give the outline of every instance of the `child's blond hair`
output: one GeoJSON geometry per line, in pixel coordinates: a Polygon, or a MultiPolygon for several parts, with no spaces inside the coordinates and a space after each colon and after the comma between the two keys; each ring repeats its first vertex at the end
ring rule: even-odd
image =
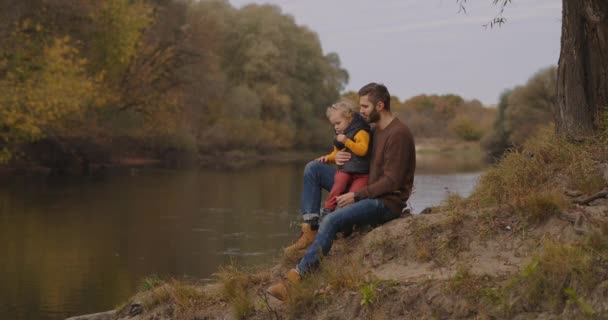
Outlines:
{"type": "Polygon", "coordinates": [[[326,115],[329,119],[330,114],[334,112],[341,112],[342,116],[349,120],[353,118],[355,110],[355,106],[354,105],[350,100],[343,99],[339,101],[328,107],[326,111],[326,115]]]}

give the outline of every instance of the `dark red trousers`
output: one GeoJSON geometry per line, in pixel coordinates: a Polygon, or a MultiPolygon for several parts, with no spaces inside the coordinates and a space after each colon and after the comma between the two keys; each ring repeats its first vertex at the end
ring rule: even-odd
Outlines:
{"type": "Polygon", "coordinates": [[[355,192],[360,190],[367,186],[368,182],[368,174],[356,174],[346,173],[338,170],[335,174],[334,179],[334,183],[331,190],[325,203],[324,208],[332,210],[332,211],[336,209],[337,204],[336,197],[344,193],[351,192],[355,192]]]}

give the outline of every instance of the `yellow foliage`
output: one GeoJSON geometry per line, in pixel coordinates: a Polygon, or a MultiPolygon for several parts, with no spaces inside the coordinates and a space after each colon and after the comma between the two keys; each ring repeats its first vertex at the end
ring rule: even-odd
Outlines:
{"type": "MultiPolygon", "coordinates": [[[[7,161],[10,157],[10,146],[17,143],[34,141],[41,138],[51,129],[57,130],[61,128],[62,121],[65,117],[77,115],[90,103],[96,87],[95,82],[87,76],[85,72],[86,60],[79,58],[77,49],[71,45],[69,37],[63,37],[54,39],[44,46],[41,53],[31,50],[24,50],[23,54],[27,55],[27,59],[17,60],[5,63],[10,66],[4,79],[0,80],[0,125],[8,129],[0,133],[0,139],[5,145],[0,161],[7,161]]],[[[28,37],[20,37],[20,33],[16,31],[15,36],[23,41],[33,41],[28,37]]],[[[29,22],[22,23],[27,26],[29,22]]]]}
{"type": "Polygon", "coordinates": [[[107,71],[111,77],[117,76],[127,68],[131,60],[136,56],[139,42],[144,29],[152,23],[152,8],[140,0],[135,1],[121,0],[108,0],[98,13],[94,16],[94,20],[99,26],[102,31],[97,34],[95,41],[95,46],[98,58],[96,59],[99,64],[98,69],[107,71]]]}
{"type": "Polygon", "coordinates": [[[483,130],[470,119],[467,117],[463,116],[461,117],[457,117],[452,121],[450,125],[450,129],[460,138],[466,141],[476,141],[480,140],[483,135],[483,130]]]}

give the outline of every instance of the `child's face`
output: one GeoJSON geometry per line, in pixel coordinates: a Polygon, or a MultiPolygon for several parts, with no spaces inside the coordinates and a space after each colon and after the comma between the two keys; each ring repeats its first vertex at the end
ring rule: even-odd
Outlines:
{"type": "Polygon", "coordinates": [[[347,128],[350,123],[350,120],[345,117],[341,112],[333,111],[335,112],[330,113],[329,118],[329,119],[331,123],[334,127],[335,131],[340,134],[343,134],[345,129],[347,128]]]}

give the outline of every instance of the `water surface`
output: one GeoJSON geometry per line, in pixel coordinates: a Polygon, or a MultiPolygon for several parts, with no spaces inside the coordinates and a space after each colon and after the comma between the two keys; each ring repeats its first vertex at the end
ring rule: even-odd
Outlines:
{"type": "MultiPolygon", "coordinates": [[[[291,164],[271,164],[233,171],[206,169],[190,171],[176,171],[152,169],[136,169],[95,177],[61,177],[15,178],[0,184],[0,319],[63,319],[70,316],[108,310],[123,302],[137,291],[143,278],[152,275],[164,277],[193,277],[199,279],[212,279],[219,265],[233,261],[245,265],[269,264],[295,236],[293,222],[298,220],[299,196],[301,190],[303,163],[291,164]]],[[[428,157],[420,157],[411,204],[416,212],[440,202],[450,191],[468,196],[476,182],[481,166],[466,159],[439,159],[428,157]]]]}

